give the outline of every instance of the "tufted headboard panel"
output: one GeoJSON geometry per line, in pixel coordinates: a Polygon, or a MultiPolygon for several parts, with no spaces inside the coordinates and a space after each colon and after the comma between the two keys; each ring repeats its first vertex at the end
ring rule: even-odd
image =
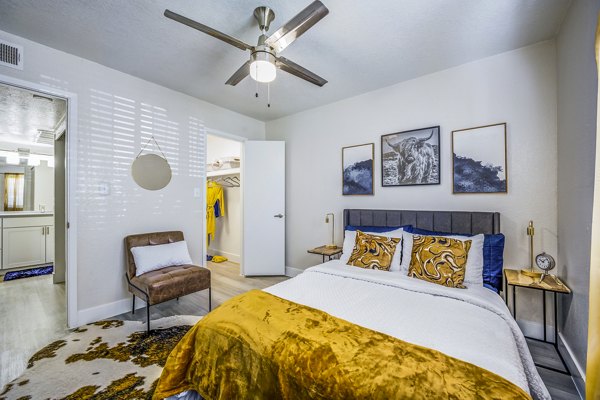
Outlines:
{"type": "Polygon", "coordinates": [[[460,234],[495,234],[500,233],[500,213],[494,212],[437,211],[391,210],[355,209],[344,209],[343,214],[344,227],[349,225],[356,226],[391,226],[411,225],[417,228],[441,232],[460,234]]]}

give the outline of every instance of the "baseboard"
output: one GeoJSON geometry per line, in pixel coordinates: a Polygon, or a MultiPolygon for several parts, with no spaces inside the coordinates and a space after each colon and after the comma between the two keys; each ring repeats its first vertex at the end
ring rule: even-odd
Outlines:
{"type": "Polygon", "coordinates": [[[208,250],[208,254],[213,255],[220,255],[225,257],[229,259],[228,260],[239,264],[241,261],[241,256],[238,254],[233,253],[224,251],[217,249],[209,248],[208,250]]]}
{"type": "MultiPolygon", "coordinates": [[[[129,298],[81,310],[78,311],[77,321],[79,326],[100,320],[105,319],[131,311],[132,300],[130,296],[129,298]]],[[[138,298],[136,298],[136,310],[145,307],[145,302],[138,298]]]]}
{"type": "Polygon", "coordinates": [[[565,361],[568,366],[572,376],[572,379],[578,391],[581,398],[583,399],[585,398],[585,394],[586,376],[581,366],[574,356],[572,351],[569,345],[564,339],[563,335],[559,331],[559,350],[565,361]]]}
{"type": "Polygon", "coordinates": [[[285,266],[285,275],[292,278],[304,272],[304,270],[299,268],[285,266]]]}

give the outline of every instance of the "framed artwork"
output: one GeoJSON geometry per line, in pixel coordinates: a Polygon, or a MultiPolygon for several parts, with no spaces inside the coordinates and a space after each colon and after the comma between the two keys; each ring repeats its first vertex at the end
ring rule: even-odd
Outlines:
{"type": "Polygon", "coordinates": [[[389,134],[381,136],[381,157],[382,187],[393,186],[426,185],[440,184],[440,126],[425,128],[389,134]]]}
{"type": "Polygon", "coordinates": [[[373,195],[374,191],[373,177],[374,167],[374,142],[367,144],[357,145],[342,148],[342,170],[343,174],[342,179],[343,188],[342,195],[373,195]]]}
{"type": "Polygon", "coordinates": [[[507,193],[507,161],[506,138],[506,123],[497,124],[466,129],[452,131],[453,175],[453,193],[457,194],[464,193],[507,193]]]}

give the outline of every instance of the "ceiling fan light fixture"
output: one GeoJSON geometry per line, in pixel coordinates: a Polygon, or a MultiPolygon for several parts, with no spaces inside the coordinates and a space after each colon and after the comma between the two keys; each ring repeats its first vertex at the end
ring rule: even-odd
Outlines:
{"type": "Polygon", "coordinates": [[[272,82],[275,78],[279,69],[320,87],[326,84],[326,80],[309,70],[284,57],[280,57],[280,53],[329,13],[328,8],[319,0],[314,0],[310,4],[268,37],[266,33],[275,17],[273,10],[266,6],[258,7],[254,10],[254,15],[261,33],[256,46],[252,46],[236,38],[210,27],[167,9],[164,12],[164,16],[168,18],[197,30],[244,51],[251,51],[251,58],[240,67],[234,73],[225,83],[234,87],[249,75],[257,82],[264,83],[272,82]]]}
{"type": "Polygon", "coordinates": [[[277,69],[275,65],[275,57],[271,54],[267,52],[256,52],[252,54],[251,63],[249,69],[251,78],[259,82],[264,83],[268,83],[273,81],[276,77],[276,73],[277,69]]]}

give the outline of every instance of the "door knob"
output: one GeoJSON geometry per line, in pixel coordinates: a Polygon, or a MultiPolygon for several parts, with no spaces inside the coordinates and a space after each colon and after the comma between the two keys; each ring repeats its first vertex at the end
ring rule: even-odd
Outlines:
{"type": "Polygon", "coordinates": [[[273,216],[276,218],[283,218],[283,214],[277,214],[273,216]]]}

